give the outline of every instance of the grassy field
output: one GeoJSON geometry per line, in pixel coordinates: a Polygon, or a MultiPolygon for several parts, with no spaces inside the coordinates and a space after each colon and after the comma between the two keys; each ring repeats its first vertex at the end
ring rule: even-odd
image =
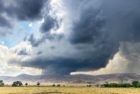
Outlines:
{"type": "Polygon", "coordinates": [[[1,87],[0,90],[0,94],[140,94],[140,89],[136,88],[100,88],[84,87],[1,87]]]}

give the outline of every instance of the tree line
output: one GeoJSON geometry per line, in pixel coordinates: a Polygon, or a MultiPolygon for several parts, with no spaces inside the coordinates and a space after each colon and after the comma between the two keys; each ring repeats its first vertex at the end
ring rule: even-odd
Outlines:
{"type": "MultiPolygon", "coordinates": [[[[110,83],[106,82],[105,84],[100,85],[100,87],[114,88],[120,88],[118,87],[122,88],[120,87],[127,88],[132,87],[136,88],[140,88],[140,82],[138,81],[133,81],[130,83],[110,83]]],[[[28,86],[29,84],[27,82],[24,84],[20,81],[14,81],[11,86],[14,87],[28,86]]],[[[4,86],[5,85],[3,80],[0,80],[0,87],[4,86]]],[[[52,87],[59,87],[62,85],[58,84],[58,85],[53,84],[52,87]]],[[[37,81],[36,86],[40,86],[40,82],[38,82],[37,81]]],[[[91,85],[87,85],[87,87],[91,87],[93,85],[89,84],[91,85]]]]}
{"type": "MultiPolygon", "coordinates": [[[[26,83],[24,84],[20,81],[14,81],[11,86],[14,87],[15,87],[28,86],[30,84],[26,83]]],[[[0,87],[4,86],[5,85],[3,80],[0,80],[0,87]]],[[[40,86],[40,82],[37,82],[36,86],[40,86]]]]}
{"type": "Polygon", "coordinates": [[[128,88],[129,87],[140,88],[140,82],[138,81],[133,81],[130,83],[106,83],[100,86],[103,87],[110,87],[108,88],[112,87],[116,88],[117,87],[121,87],[128,88]]]}
{"type": "MultiPolygon", "coordinates": [[[[27,82],[24,84],[20,81],[15,81],[10,85],[13,87],[17,87],[26,86],[26,88],[29,84],[27,82]]],[[[5,85],[3,80],[0,80],[0,87],[6,86],[5,85]]],[[[61,85],[59,84],[53,84],[52,87],[61,87],[61,85]]],[[[42,83],[38,82],[37,81],[36,86],[40,86],[41,84],[42,83]]],[[[65,85],[62,86],[65,87],[65,85]]]]}

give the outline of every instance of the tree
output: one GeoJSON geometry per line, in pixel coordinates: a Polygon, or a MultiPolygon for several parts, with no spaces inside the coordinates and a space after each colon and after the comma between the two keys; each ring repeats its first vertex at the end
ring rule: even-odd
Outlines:
{"type": "Polygon", "coordinates": [[[0,80],[0,86],[4,86],[4,84],[3,80],[0,80]]]}
{"type": "Polygon", "coordinates": [[[19,87],[23,85],[21,81],[16,81],[14,82],[13,82],[12,86],[15,87],[19,87]]]}
{"type": "Polygon", "coordinates": [[[132,83],[133,87],[140,87],[140,83],[137,81],[133,81],[132,83]]]}
{"type": "Polygon", "coordinates": [[[37,82],[37,86],[40,86],[40,82],[37,82]]]}
{"type": "Polygon", "coordinates": [[[28,85],[28,83],[25,83],[26,88],[28,85]]]}
{"type": "Polygon", "coordinates": [[[53,84],[52,87],[55,87],[57,85],[53,84]]]}
{"type": "Polygon", "coordinates": [[[58,83],[57,87],[61,87],[60,83],[59,85],[58,83]]]}
{"type": "Polygon", "coordinates": [[[127,87],[131,87],[133,86],[129,83],[107,83],[100,86],[105,87],[110,87],[115,88],[118,87],[116,88],[122,87],[126,88],[127,87]]]}
{"type": "Polygon", "coordinates": [[[90,84],[88,85],[86,86],[88,87],[92,87],[92,85],[90,84]]]}

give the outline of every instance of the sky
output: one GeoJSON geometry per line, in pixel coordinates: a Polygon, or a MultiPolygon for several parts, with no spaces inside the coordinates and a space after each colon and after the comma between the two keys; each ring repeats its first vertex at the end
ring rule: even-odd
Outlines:
{"type": "Polygon", "coordinates": [[[38,75],[58,75],[62,76],[69,75],[76,75],[80,74],[91,75],[97,75],[117,73],[135,73],[140,74],[140,36],[140,13],[139,9],[140,1],[138,0],[0,0],[0,68],[0,76],[16,76],[21,74],[38,75]]]}

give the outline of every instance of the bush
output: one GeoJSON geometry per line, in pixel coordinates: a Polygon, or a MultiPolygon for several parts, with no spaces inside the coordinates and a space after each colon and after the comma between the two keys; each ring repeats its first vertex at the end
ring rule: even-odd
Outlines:
{"type": "Polygon", "coordinates": [[[52,87],[55,87],[57,85],[53,84],[52,87]]]}
{"type": "Polygon", "coordinates": [[[92,87],[92,85],[87,85],[87,87],[92,87]]]}
{"type": "Polygon", "coordinates": [[[28,85],[28,83],[25,83],[26,88],[28,85]]]}
{"type": "Polygon", "coordinates": [[[3,80],[0,80],[0,86],[4,86],[4,84],[3,80]]]}
{"type": "Polygon", "coordinates": [[[140,82],[136,81],[133,81],[132,83],[133,87],[137,87],[135,88],[140,87],[140,82]]]}
{"type": "Polygon", "coordinates": [[[105,84],[103,84],[102,87],[115,87],[113,88],[120,87],[125,87],[123,88],[128,87],[126,88],[131,87],[132,87],[132,85],[128,83],[108,83],[110,84],[107,83],[105,84]]]}
{"type": "Polygon", "coordinates": [[[21,81],[16,81],[14,82],[13,82],[12,86],[15,87],[19,87],[23,85],[21,81]]]}
{"type": "Polygon", "coordinates": [[[40,82],[37,82],[37,86],[40,86],[40,82]]]}
{"type": "Polygon", "coordinates": [[[58,83],[57,87],[61,87],[60,83],[59,85],[58,83]]]}

